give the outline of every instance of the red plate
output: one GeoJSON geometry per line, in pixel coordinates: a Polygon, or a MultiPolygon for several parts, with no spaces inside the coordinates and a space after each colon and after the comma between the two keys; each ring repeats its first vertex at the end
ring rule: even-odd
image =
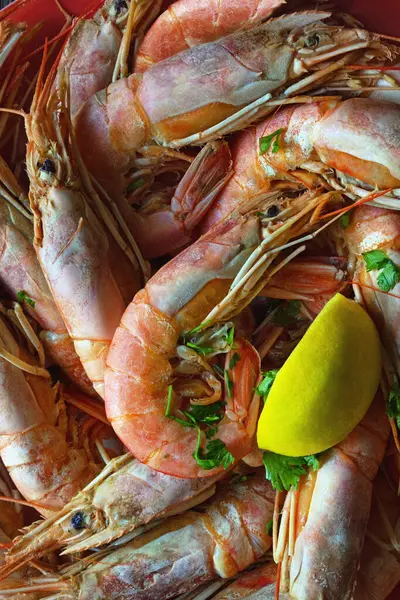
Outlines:
{"type": "MultiPolygon", "coordinates": [[[[350,13],[359,19],[369,30],[400,37],[400,0],[338,0],[338,4],[342,10],[350,13]]],[[[64,18],[53,0],[18,0],[0,12],[1,19],[7,17],[14,21],[26,21],[30,26],[40,21],[44,21],[43,35],[51,36],[56,34],[64,22],[64,18]]],[[[101,4],[101,0],[62,0],[62,5],[72,14],[79,16],[91,9],[95,10],[101,4]]],[[[287,0],[289,8],[291,0],[287,0]]]]}
{"type": "MultiPolygon", "coordinates": [[[[350,13],[361,21],[369,30],[400,37],[400,0],[337,0],[341,10],[350,13]]],[[[50,38],[58,33],[65,22],[64,17],[53,0],[18,0],[0,12],[0,18],[7,18],[14,22],[26,22],[31,26],[40,21],[44,22],[41,32],[43,42],[46,36],[50,38]]],[[[61,0],[63,7],[71,14],[79,16],[95,10],[102,4],[102,0],[61,0]]],[[[392,594],[388,600],[400,600],[400,586],[392,594]]],[[[290,9],[290,0],[287,1],[290,9]]]]}

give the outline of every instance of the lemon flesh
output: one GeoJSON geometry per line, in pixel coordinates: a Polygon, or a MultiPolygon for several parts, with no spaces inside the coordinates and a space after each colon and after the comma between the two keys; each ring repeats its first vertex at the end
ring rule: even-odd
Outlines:
{"type": "Polygon", "coordinates": [[[257,438],[259,448],[288,456],[305,456],[323,451],[344,439],[363,418],[376,393],[381,373],[381,353],[379,335],[372,320],[361,306],[337,293],[324,307],[278,373],[270,391],[258,423],[257,438]]]}

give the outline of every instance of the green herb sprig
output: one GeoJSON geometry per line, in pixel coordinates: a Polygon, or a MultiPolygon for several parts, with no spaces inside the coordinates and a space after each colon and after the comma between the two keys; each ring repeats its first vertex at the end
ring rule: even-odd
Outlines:
{"type": "Polygon", "coordinates": [[[261,155],[266,153],[272,146],[272,152],[277,153],[280,148],[280,138],[283,132],[283,128],[279,128],[279,129],[270,134],[266,136],[261,137],[259,141],[260,153],[261,155]]]}
{"type": "Polygon", "coordinates": [[[388,292],[393,289],[400,280],[400,270],[397,266],[387,255],[384,251],[378,249],[363,253],[363,256],[367,271],[379,271],[377,279],[378,287],[384,292],[388,292]]]}

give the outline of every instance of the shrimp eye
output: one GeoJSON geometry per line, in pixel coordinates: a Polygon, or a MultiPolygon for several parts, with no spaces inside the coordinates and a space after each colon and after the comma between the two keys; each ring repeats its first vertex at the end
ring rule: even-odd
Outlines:
{"type": "Polygon", "coordinates": [[[318,34],[311,34],[305,39],[305,43],[306,47],[314,47],[318,45],[320,41],[320,38],[318,34]]]}
{"type": "Polygon", "coordinates": [[[53,161],[49,159],[45,159],[43,163],[39,162],[37,166],[40,170],[45,172],[48,173],[55,174],[56,170],[55,165],[53,161]]]}
{"type": "Polygon", "coordinates": [[[72,527],[76,530],[81,530],[85,528],[84,517],[84,515],[80,510],[72,515],[71,521],[72,527]]]}
{"type": "Polygon", "coordinates": [[[273,205],[267,209],[267,217],[271,218],[275,217],[279,214],[280,210],[278,206],[277,205],[273,205]]]}
{"type": "Polygon", "coordinates": [[[126,0],[116,0],[115,3],[115,8],[117,15],[124,9],[127,9],[127,4],[126,0]]]}

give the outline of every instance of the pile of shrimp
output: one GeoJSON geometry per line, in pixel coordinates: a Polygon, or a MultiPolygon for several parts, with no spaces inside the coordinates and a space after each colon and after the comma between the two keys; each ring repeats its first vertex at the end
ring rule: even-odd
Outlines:
{"type": "Polygon", "coordinates": [[[1,11],[0,33],[0,597],[22,600],[207,600],[386,600],[400,582],[400,330],[400,51],[399,40],[367,30],[350,15],[283,0],[176,0],[105,0],[98,9],[75,19],[55,0],[66,24],[53,38],[43,40],[40,27],[14,22],[15,5],[1,11]],[[267,378],[282,366],[326,303],[339,292],[361,304],[374,320],[383,342],[383,369],[380,387],[366,415],[347,438],[320,456],[318,466],[300,466],[297,485],[278,485],[267,477],[255,438],[267,378]],[[377,250],[381,263],[371,270],[362,255],[377,250]],[[382,264],[399,276],[382,286],[382,264]]]}

